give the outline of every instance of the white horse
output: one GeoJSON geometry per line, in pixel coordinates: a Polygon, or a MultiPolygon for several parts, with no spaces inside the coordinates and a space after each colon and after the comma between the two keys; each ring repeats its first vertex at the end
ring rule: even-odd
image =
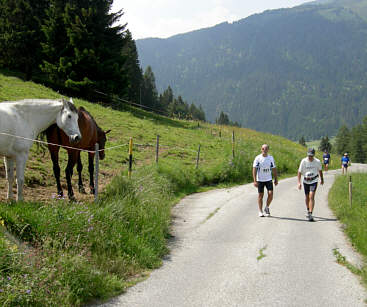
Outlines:
{"type": "Polygon", "coordinates": [[[16,165],[17,200],[23,200],[24,171],[29,152],[34,140],[39,133],[43,131],[51,125],[55,123],[69,136],[70,142],[75,143],[81,140],[81,135],[78,124],[78,113],[76,107],[70,102],[63,100],[31,99],[17,101],[6,101],[0,103],[0,155],[4,156],[4,160],[8,185],[7,199],[13,198],[13,194],[12,187],[14,179],[14,161],[16,165]]]}

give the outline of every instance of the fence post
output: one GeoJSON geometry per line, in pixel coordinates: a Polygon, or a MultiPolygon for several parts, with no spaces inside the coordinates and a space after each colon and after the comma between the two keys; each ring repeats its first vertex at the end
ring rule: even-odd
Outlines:
{"type": "Polygon", "coordinates": [[[199,144],[197,155],[196,165],[196,169],[198,169],[200,156],[200,149],[201,145],[199,144]]]}
{"type": "Polygon", "coordinates": [[[95,180],[94,187],[95,185],[94,201],[97,202],[98,200],[98,184],[99,166],[99,145],[97,142],[95,145],[95,180]]]}
{"type": "Polygon", "coordinates": [[[235,156],[235,134],[233,129],[232,136],[232,155],[234,159],[235,156]]]}
{"type": "Polygon", "coordinates": [[[132,160],[133,144],[133,140],[130,136],[129,147],[129,163],[128,174],[128,178],[131,178],[132,166],[132,160]]]}
{"type": "Polygon", "coordinates": [[[158,163],[159,151],[159,137],[161,136],[157,135],[156,148],[156,163],[158,163]]]}
{"type": "Polygon", "coordinates": [[[352,176],[350,176],[349,181],[349,198],[350,206],[352,209],[352,176]]]}

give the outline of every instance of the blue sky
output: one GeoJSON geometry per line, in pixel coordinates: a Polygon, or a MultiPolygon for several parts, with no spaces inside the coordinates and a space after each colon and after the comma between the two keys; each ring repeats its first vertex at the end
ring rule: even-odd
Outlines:
{"type": "Polygon", "coordinates": [[[312,2],[309,0],[179,0],[114,0],[113,12],[123,8],[124,14],[119,23],[128,23],[127,27],[132,33],[134,39],[153,37],[165,38],[176,34],[183,33],[206,27],[210,27],[225,21],[232,22],[266,10],[280,8],[293,7],[308,2],[312,2]]]}

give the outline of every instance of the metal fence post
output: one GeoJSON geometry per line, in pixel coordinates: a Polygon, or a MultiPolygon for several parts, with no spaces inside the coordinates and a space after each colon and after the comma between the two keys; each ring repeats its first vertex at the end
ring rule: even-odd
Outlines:
{"type": "Polygon", "coordinates": [[[131,178],[132,166],[132,158],[133,146],[133,142],[132,138],[130,138],[129,145],[129,162],[128,177],[131,178]]]}
{"type": "Polygon", "coordinates": [[[156,148],[156,163],[158,163],[159,151],[159,137],[161,136],[157,135],[156,148]]]}
{"type": "Polygon", "coordinates": [[[197,155],[196,165],[196,169],[198,169],[200,156],[200,149],[201,145],[199,144],[197,155]]]}
{"type": "Polygon", "coordinates": [[[352,209],[352,176],[350,176],[349,181],[349,198],[350,206],[352,209]]]}
{"type": "Polygon", "coordinates": [[[234,159],[235,156],[235,133],[233,129],[232,136],[232,155],[234,159]]]}
{"type": "Polygon", "coordinates": [[[97,142],[95,145],[95,185],[94,183],[95,187],[94,199],[95,203],[98,199],[98,184],[99,166],[99,145],[97,142]]]}

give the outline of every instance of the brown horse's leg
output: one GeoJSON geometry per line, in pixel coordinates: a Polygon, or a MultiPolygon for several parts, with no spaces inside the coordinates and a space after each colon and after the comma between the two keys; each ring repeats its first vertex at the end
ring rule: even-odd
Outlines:
{"type": "Polygon", "coordinates": [[[91,194],[95,194],[94,179],[94,153],[89,153],[88,156],[89,168],[88,166],[90,178],[90,192],[91,194]]]}
{"type": "Polygon", "coordinates": [[[56,181],[57,187],[57,191],[58,197],[63,197],[63,192],[60,181],[60,169],[58,161],[59,161],[59,147],[54,147],[56,148],[50,149],[50,152],[51,158],[53,165],[53,170],[56,181]]]}
{"type": "Polygon", "coordinates": [[[73,168],[75,165],[77,161],[79,153],[79,151],[75,150],[70,150],[72,151],[68,151],[68,161],[67,166],[65,170],[66,177],[68,190],[68,196],[71,202],[72,201],[76,201],[72,187],[71,179],[73,174],[73,168]]]}
{"type": "Polygon", "coordinates": [[[81,160],[81,156],[80,153],[77,162],[77,166],[78,178],[79,176],[78,180],[79,192],[83,194],[86,194],[86,192],[83,185],[82,178],[82,172],[83,166],[81,160]]]}

